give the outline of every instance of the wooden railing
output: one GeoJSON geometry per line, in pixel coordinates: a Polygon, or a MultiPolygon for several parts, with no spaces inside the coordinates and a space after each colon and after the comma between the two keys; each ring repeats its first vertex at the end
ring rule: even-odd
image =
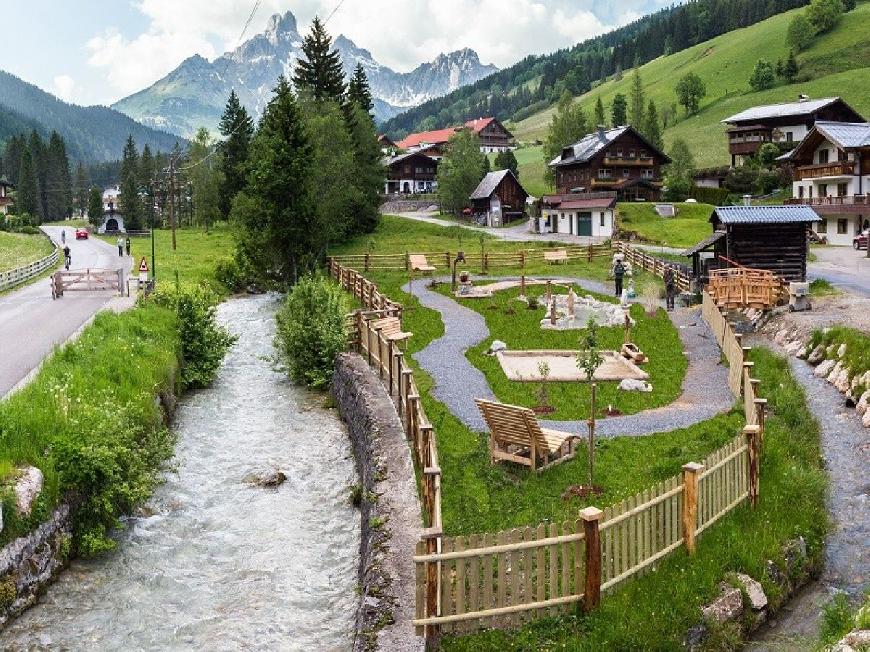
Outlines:
{"type": "Polygon", "coordinates": [[[708,291],[718,307],[728,309],[752,307],[762,309],[770,309],[776,306],[784,290],[784,282],[771,271],[741,267],[734,268],[710,270],[708,291]]]}
{"type": "Polygon", "coordinates": [[[626,242],[619,242],[615,244],[619,252],[624,254],[625,260],[635,265],[660,277],[663,277],[666,267],[671,267],[675,273],[675,281],[676,287],[682,291],[690,292],[691,284],[691,275],[687,266],[669,261],[663,260],[651,255],[640,249],[634,247],[626,242]]]}
{"type": "Polygon", "coordinates": [[[842,196],[835,196],[788,198],[784,200],[784,204],[789,205],[830,206],[858,206],[860,207],[870,205],[870,195],[844,195],[842,196]]]}
{"type": "Polygon", "coordinates": [[[43,273],[47,270],[52,268],[56,265],[59,255],[59,248],[55,245],[53,251],[48,255],[27,265],[6,271],[0,271],[0,291],[14,287],[31,279],[43,273]]]}
{"type": "Polygon", "coordinates": [[[805,179],[825,177],[853,176],[855,163],[851,161],[839,161],[829,163],[801,166],[797,167],[795,171],[795,179],[799,181],[805,179]]]}

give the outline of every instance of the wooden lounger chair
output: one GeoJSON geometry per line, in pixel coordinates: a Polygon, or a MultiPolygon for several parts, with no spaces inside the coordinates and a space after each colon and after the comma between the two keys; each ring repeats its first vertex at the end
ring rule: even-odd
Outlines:
{"type": "Polygon", "coordinates": [[[429,264],[425,256],[421,254],[409,254],[409,263],[412,271],[417,271],[425,273],[430,273],[435,271],[437,268],[429,264]]]}
{"type": "Polygon", "coordinates": [[[372,325],[376,330],[380,330],[381,334],[386,341],[392,341],[396,342],[406,340],[412,336],[412,332],[402,332],[401,323],[399,317],[387,317],[376,320],[372,325]]]}
{"type": "Polygon", "coordinates": [[[532,409],[480,399],[474,399],[490,429],[490,444],[491,462],[506,460],[531,467],[532,471],[539,471],[575,457],[575,447],[578,436],[571,433],[541,428],[532,409]]]}
{"type": "Polygon", "coordinates": [[[552,250],[544,251],[544,260],[549,263],[556,263],[563,262],[567,263],[568,259],[567,250],[563,249],[559,249],[557,250],[552,250]]]}

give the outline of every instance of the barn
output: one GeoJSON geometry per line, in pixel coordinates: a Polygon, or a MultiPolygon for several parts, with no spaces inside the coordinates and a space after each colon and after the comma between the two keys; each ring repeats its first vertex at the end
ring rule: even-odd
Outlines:
{"type": "Polygon", "coordinates": [[[526,199],[530,196],[520,183],[516,176],[510,169],[489,172],[482,180],[470,197],[472,211],[477,216],[485,216],[487,226],[499,226],[512,220],[522,218],[525,212],[526,199]]]}

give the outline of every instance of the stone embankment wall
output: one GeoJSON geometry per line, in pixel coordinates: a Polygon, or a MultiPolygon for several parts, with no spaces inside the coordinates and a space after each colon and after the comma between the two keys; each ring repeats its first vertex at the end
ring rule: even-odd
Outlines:
{"type": "Polygon", "coordinates": [[[422,527],[413,466],[403,428],[393,403],[378,378],[362,358],[354,354],[343,354],[338,357],[333,378],[332,390],[341,415],[347,424],[356,460],[360,482],[355,494],[359,499],[361,518],[361,537],[359,570],[360,600],[357,617],[354,650],[422,650],[422,639],[415,636],[411,623],[415,600],[415,582],[412,558],[414,547],[420,536],[422,527]]]}
{"type": "Polygon", "coordinates": [[[408,212],[426,211],[438,204],[430,198],[429,200],[389,200],[383,203],[380,209],[382,213],[390,214],[408,212]]]}

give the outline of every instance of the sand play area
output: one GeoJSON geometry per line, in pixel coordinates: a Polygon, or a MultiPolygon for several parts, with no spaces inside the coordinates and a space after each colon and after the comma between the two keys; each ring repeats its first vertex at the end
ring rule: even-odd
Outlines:
{"type": "MultiPolygon", "coordinates": [[[[539,369],[539,363],[546,362],[549,366],[548,381],[586,381],[585,374],[578,367],[576,361],[577,351],[563,350],[528,350],[524,351],[500,351],[496,355],[508,379],[513,381],[540,382],[542,378],[539,369]]],[[[600,381],[619,381],[624,379],[647,380],[649,375],[632,362],[623,357],[617,351],[601,351],[604,361],[596,371],[594,379],[600,381]]]]}

